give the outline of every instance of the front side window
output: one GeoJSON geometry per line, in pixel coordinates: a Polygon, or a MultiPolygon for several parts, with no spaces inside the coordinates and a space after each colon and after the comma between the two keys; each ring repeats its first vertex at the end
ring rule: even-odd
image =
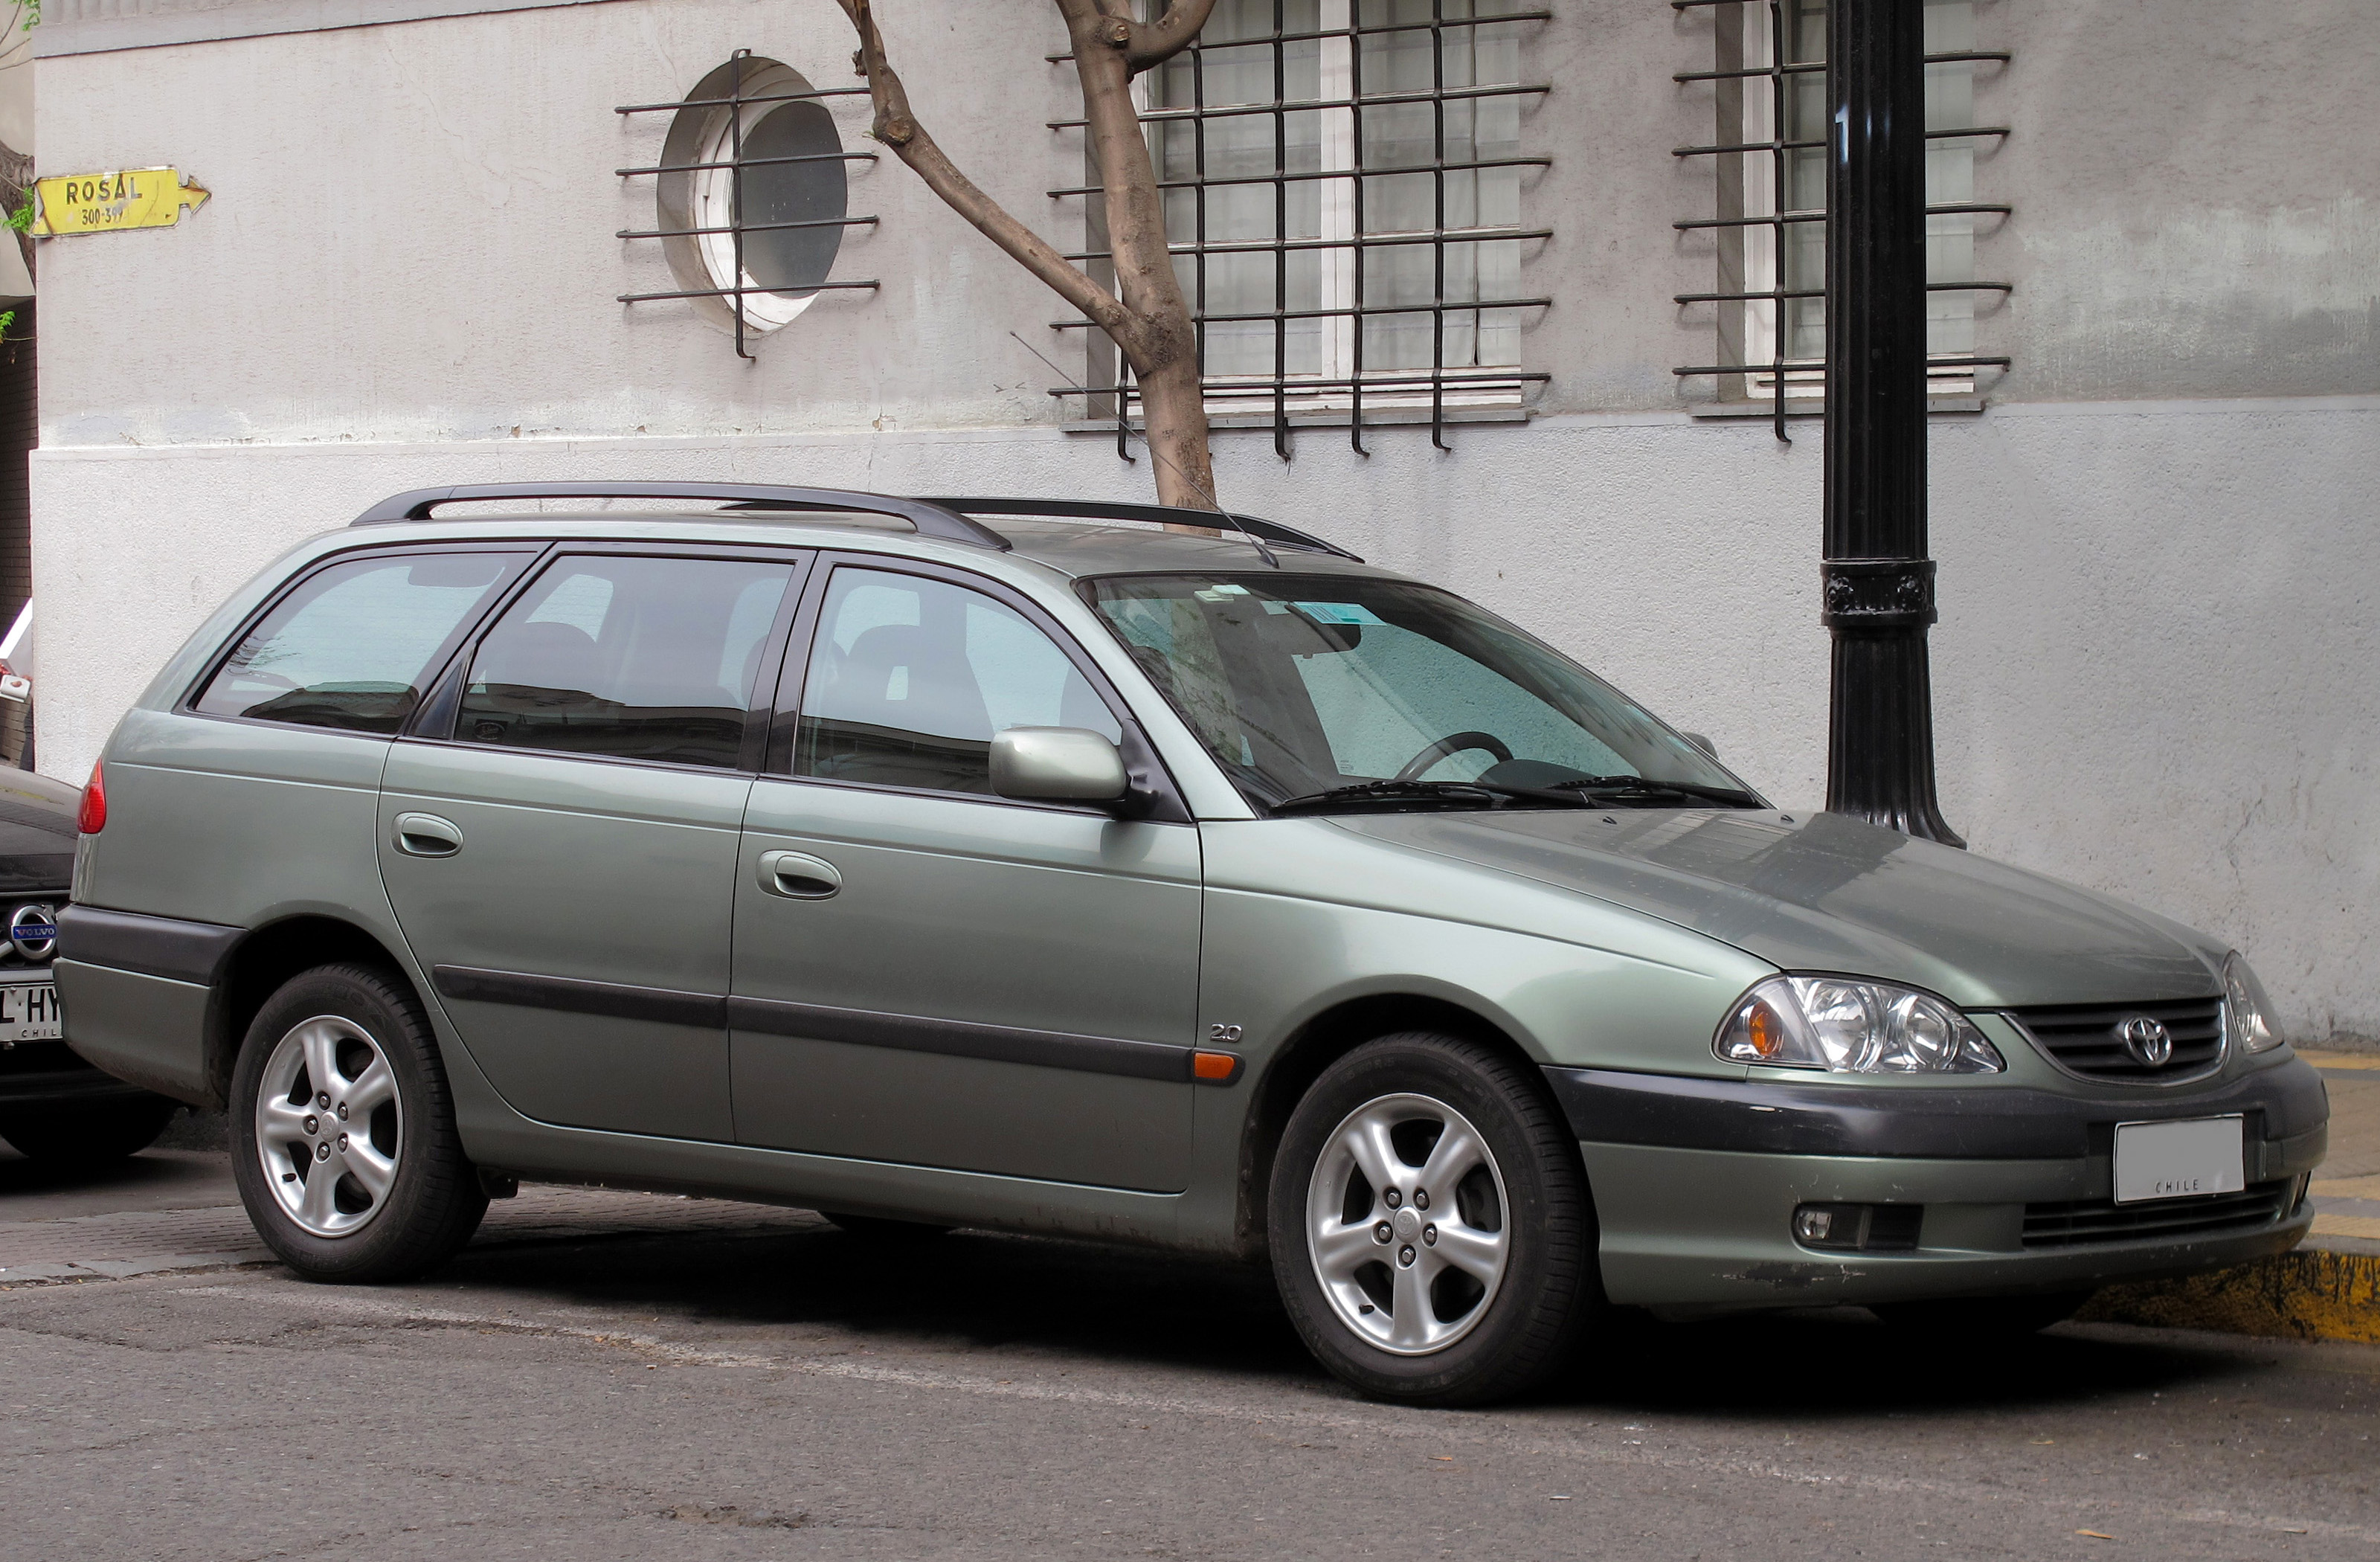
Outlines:
{"type": "Polygon", "coordinates": [[[1558,799],[1592,792],[1677,806],[1679,797],[1652,784],[1675,784],[1752,803],[1741,783],[1623,696],[1555,652],[1456,596],[1408,581],[1272,575],[1118,577],[1090,582],[1095,604],[1116,635],[1253,802],[1267,806],[1376,782],[1474,783],[1558,799]]]}
{"type": "Polygon", "coordinates": [[[488,632],[473,659],[456,727],[457,740],[582,755],[722,767],[739,763],[758,673],[795,571],[788,564],[742,560],[631,557],[565,557],[550,567],[488,632]]]}
{"type": "Polygon", "coordinates": [[[523,553],[472,552],[373,556],[333,565],[300,581],[241,641],[192,704],[200,713],[384,735],[397,732],[418,705],[441,651],[529,556],[523,553]]]}
{"type": "Polygon", "coordinates": [[[924,577],[860,568],[837,569],[823,604],[801,706],[794,773],[826,779],[963,793],[990,795],[990,742],[994,735],[1014,726],[1087,728],[1120,742],[1123,728],[1085,677],[1047,634],[1014,610],[981,592],[924,577]]]}

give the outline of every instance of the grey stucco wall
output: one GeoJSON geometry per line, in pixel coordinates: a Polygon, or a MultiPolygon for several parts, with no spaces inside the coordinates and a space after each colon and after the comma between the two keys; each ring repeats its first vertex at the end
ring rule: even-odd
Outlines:
{"type": "MultiPolygon", "coordinates": [[[[822,86],[849,85],[850,31],[832,0],[623,0],[42,59],[43,165],[59,170],[176,162],[216,192],[212,205],[180,228],[46,245],[43,288],[84,322],[72,351],[44,363],[44,436],[54,444],[666,433],[1057,422],[1049,371],[1008,335],[1014,330],[1073,372],[1080,338],[1047,328],[1066,311],[889,159],[854,178],[854,207],[885,222],[851,234],[837,275],[882,279],[881,292],[829,297],[747,365],[682,304],[616,305],[617,293],[671,286],[656,245],[612,237],[651,223],[651,180],[619,180],[613,168],[653,160],[667,116],[618,117],[613,105],[675,97],[739,45],[783,59],[822,86]],[[160,336],[140,311],[106,306],[160,289],[204,303],[160,336]]],[[[2005,401],[2380,393],[2380,138],[2353,132],[2380,93],[2380,8],[2363,0],[2147,2],[1997,0],[1982,8],[1982,43],[2017,56],[1978,79],[1977,117],[2016,129],[1978,162],[1978,197],[2017,206],[1978,241],[1978,273],[2017,287],[1982,317],[1979,350],[2013,357],[2005,401]]],[[[1708,63],[1710,22],[1649,0],[1572,0],[1534,35],[1526,69],[1557,87],[1528,113],[1526,141],[1555,163],[1532,177],[1525,213],[1557,230],[1524,263],[1524,290],[1556,299],[1525,331],[1527,366],[1552,372],[1545,411],[1653,410],[1682,405],[1672,367],[1711,360],[1710,313],[1670,299],[1712,285],[1711,238],[1670,227],[1711,207],[1709,162],[1670,153],[1712,135],[1710,89],[1669,79],[1708,63]]],[[[1080,138],[1044,126],[1075,111],[1054,10],[1040,0],[972,0],[964,14],[915,3],[883,7],[891,42],[934,132],[989,189],[1069,249],[1079,243],[1081,206],[1043,193],[1081,178],[1080,138]]],[[[864,146],[864,99],[834,102],[847,144],[864,146]]]]}

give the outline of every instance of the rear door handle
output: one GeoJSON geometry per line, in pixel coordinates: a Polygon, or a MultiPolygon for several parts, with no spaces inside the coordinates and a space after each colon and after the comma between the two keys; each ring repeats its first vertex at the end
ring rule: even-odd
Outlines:
{"type": "Polygon", "coordinates": [[[840,872],[832,863],[815,856],[789,850],[766,851],[759,858],[759,883],[763,891],[783,897],[801,899],[824,899],[836,894],[843,885],[840,872]]]}
{"type": "Polygon", "coordinates": [[[419,857],[437,858],[456,855],[463,848],[463,833],[452,821],[428,813],[407,812],[397,815],[395,820],[394,844],[399,851],[419,857]]]}

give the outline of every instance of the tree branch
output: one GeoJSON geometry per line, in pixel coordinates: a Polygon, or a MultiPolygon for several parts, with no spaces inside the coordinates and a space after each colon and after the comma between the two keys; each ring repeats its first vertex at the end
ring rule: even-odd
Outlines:
{"type": "Polygon", "coordinates": [[[1142,333],[1132,312],[997,202],[951,161],[912,114],[904,84],[889,64],[869,0],[838,0],[857,31],[861,44],[856,63],[868,81],[875,112],[874,135],[913,169],[950,207],[1097,324],[1130,354],[1136,353],[1142,333]]]}
{"type": "Polygon", "coordinates": [[[1126,52],[1127,67],[1135,76],[1166,61],[1190,44],[1197,36],[1212,12],[1217,0],[1172,0],[1162,17],[1150,23],[1133,23],[1126,52]]]}

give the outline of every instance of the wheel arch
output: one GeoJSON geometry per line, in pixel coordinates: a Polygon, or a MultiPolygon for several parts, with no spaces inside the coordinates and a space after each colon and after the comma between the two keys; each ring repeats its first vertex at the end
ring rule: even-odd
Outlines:
{"type": "Polygon", "coordinates": [[[381,967],[419,996],[403,961],[381,938],[356,923],[332,915],[308,912],[292,915],[255,927],[232,947],[217,978],[208,1011],[204,1041],[205,1079],[212,1099],[221,1106],[229,1103],[231,1079],[247,1031],[260,1010],[280,986],[303,970],[348,960],[381,967]]]}
{"type": "Polygon", "coordinates": [[[1244,1254],[1260,1257],[1267,1250],[1267,1205],[1275,1156],[1290,1116],[1315,1080],[1334,1062],[1371,1039],[1403,1031],[1430,1031],[1478,1043],[1504,1054],[1535,1075],[1541,1063],[1507,1028],[1481,1010],[1449,996],[1398,989],[1345,997],[1313,1014],[1293,1030],[1251,1082],[1249,1104],[1241,1139],[1235,1221],[1237,1244],[1244,1254]]]}

